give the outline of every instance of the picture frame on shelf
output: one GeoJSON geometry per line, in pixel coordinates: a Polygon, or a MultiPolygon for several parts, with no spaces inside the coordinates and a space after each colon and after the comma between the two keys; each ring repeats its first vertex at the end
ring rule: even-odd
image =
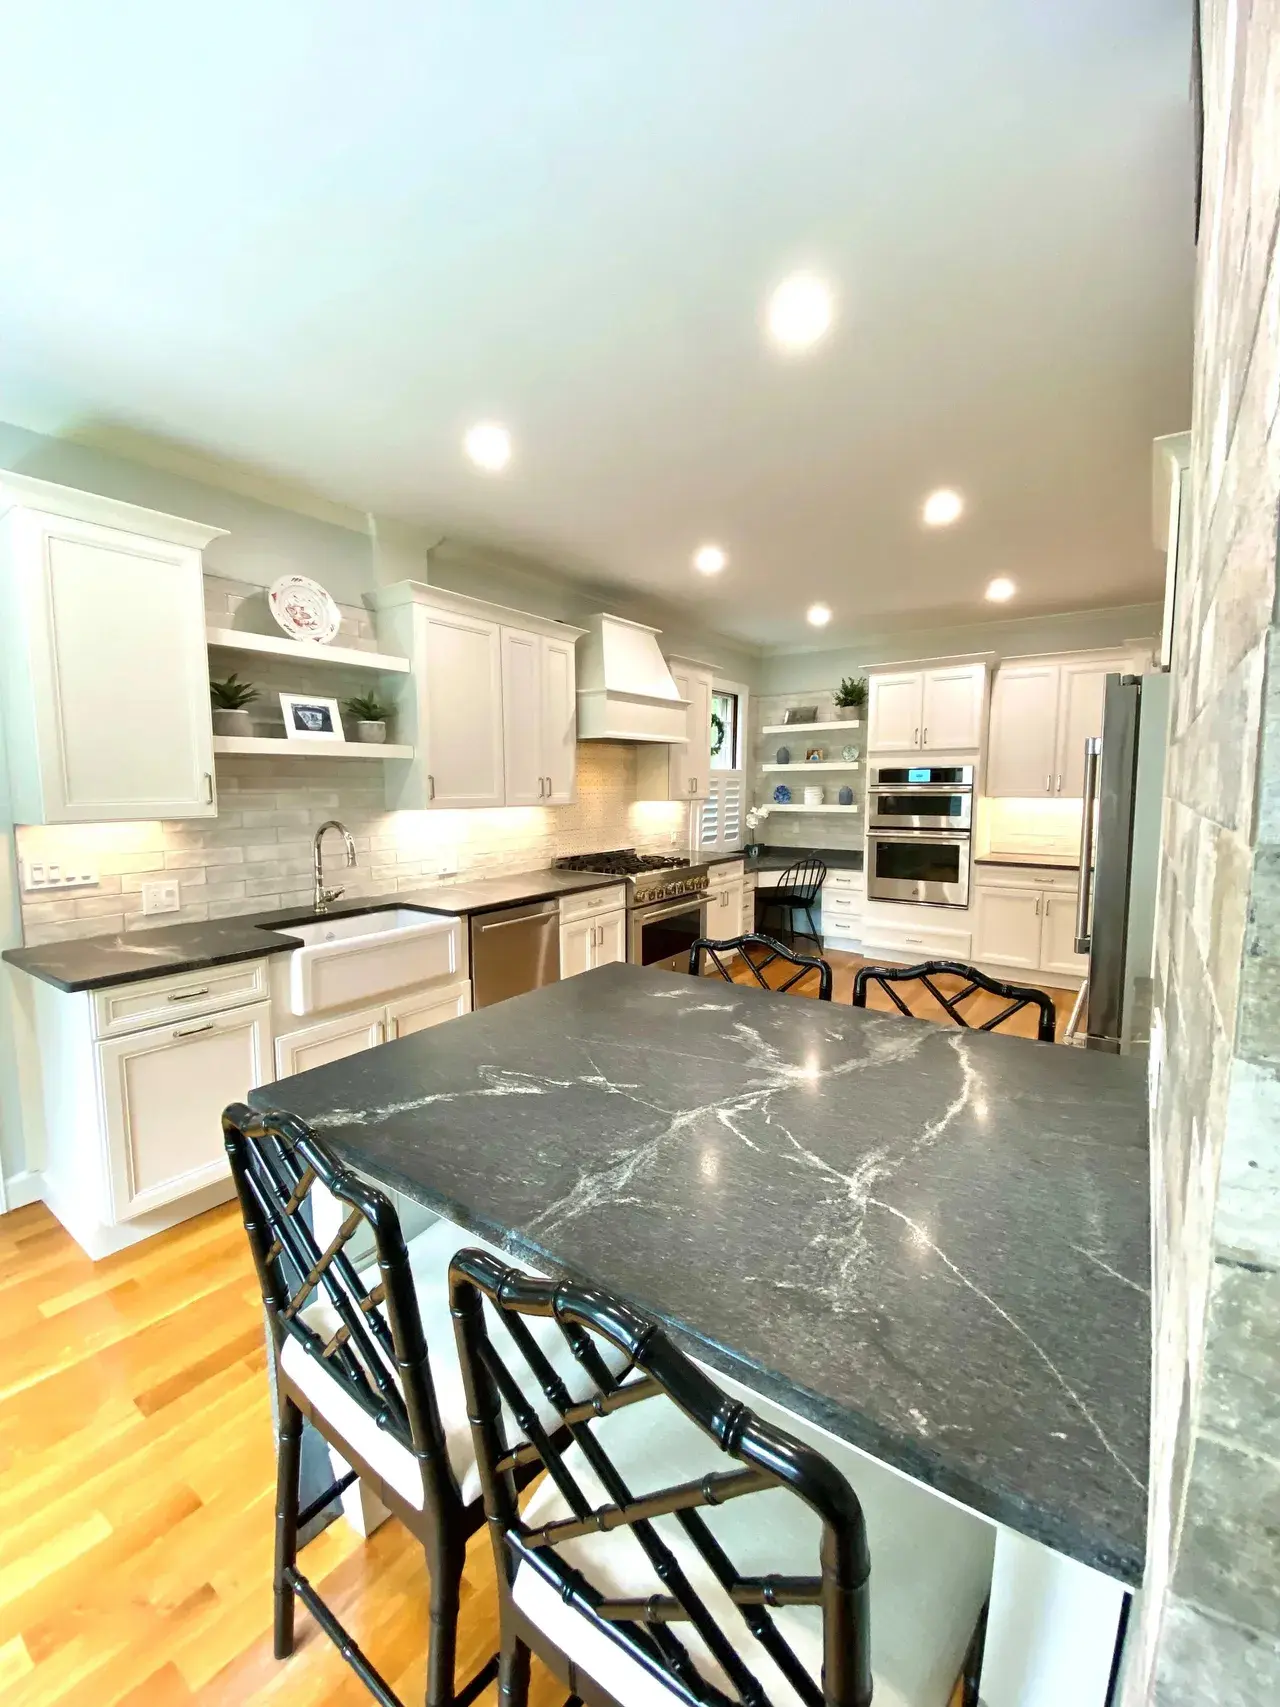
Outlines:
{"type": "Polygon", "coordinates": [[[784,725],[813,723],[817,720],[817,705],[795,707],[785,710],[782,719],[784,725]]]}
{"type": "Polygon", "coordinates": [[[806,754],[806,762],[823,762],[826,756],[824,747],[814,746],[807,749],[806,754]]]}
{"type": "Polygon", "coordinates": [[[293,693],[281,691],[279,697],[287,739],[312,744],[319,742],[345,743],[345,738],[338,699],[314,695],[293,693]]]}

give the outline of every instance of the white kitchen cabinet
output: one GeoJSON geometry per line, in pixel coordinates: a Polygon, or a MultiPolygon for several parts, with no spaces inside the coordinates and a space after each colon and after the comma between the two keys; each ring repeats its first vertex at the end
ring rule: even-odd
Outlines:
{"type": "Polygon", "coordinates": [[[624,962],[627,957],[627,930],[625,910],[613,910],[600,915],[574,919],[560,925],[560,974],[562,979],[582,973],[603,965],[624,962]]]}
{"type": "Polygon", "coordinates": [[[1077,903],[1075,893],[1045,893],[1044,900],[1040,953],[1040,970],[1046,973],[1069,974],[1082,979],[1088,973],[1088,957],[1075,953],[1075,939],[1077,903]]]}
{"type": "Polygon", "coordinates": [[[688,702],[685,717],[686,743],[655,743],[640,747],[637,758],[639,799],[690,800],[707,797],[710,786],[711,708],[713,677],[712,666],[673,656],[667,660],[673,681],[681,698],[688,702]]]}
{"type": "Polygon", "coordinates": [[[399,998],[388,1004],[386,1012],[386,1039],[393,1040],[406,1037],[471,1012],[470,982],[463,981],[442,989],[430,989],[399,998]]]}
{"type": "Polygon", "coordinates": [[[743,881],[740,876],[709,891],[706,933],[709,938],[719,941],[731,939],[743,933],[743,908],[744,896],[743,881]]]}
{"type": "Polygon", "coordinates": [[[415,746],[413,759],[387,761],[387,802],[393,808],[457,809],[569,803],[575,794],[576,728],[575,640],[582,631],[554,621],[408,581],[375,594],[380,644],[410,659],[410,672],[387,680],[386,691],[395,697],[399,738],[415,746]]]}
{"type": "Polygon", "coordinates": [[[869,685],[868,750],[877,754],[920,751],[963,751],[980,747],[987,667],[982,662],[965,662],[907,671],[872,673],[869,685]]]}
{"type": "Polygon", "coordinates": [[[110,1225],[126,1221],[229,1177],[221,1124],[222,1109],[270,1078],[270,1003],[260,1002],[222,1013],[108,1039],[97,1045],[107,1149],[110,1225]]]}
{"type": "Polygon", "coordinates": [[[886,674],[873,674],[870,679],[868,702],[868,750],[875,752],[913,751],[919,749],[922,723],[923,695],[923,671],[886,674]]]}
{"type": "Polygon", "coordinates": [[[990,733],[984,793],[991,798],[1045,798],[1081,799],[1083,792],[1085,739],[1101,735],[1106,678],[1110,674],[1130,670],[1133,660],[1126,654],[1113,652],[1010,661],[997,669],[992,694],[990,733]]]}
{"type": "Polygon", "coordinates": [[[0,474],[0,676],[14,818],[34,824],[213,817],[216,812],[201,548],[224,531],[15,475],[0,474]]]}
{"type": "Polygon", "coordinates": [[[996,962],[1003,966],[1038,970],[1040,966],[1042,915],[1045,893],[1029,888],[1002,887],[976,890],[974,953],[979,961],[996,962]]]}
{"type": "Polygon", "coordinates": [[[275,1042],[276,1076],[282,1078],[334,1062],[386,1041],[387,1009],[380,1005],[300,1028],[277,1037],[275,1042]]]}

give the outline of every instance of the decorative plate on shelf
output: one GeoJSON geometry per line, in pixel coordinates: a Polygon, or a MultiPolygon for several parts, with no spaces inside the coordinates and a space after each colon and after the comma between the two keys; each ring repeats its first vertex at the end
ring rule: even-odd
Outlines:
{"type": "Polygon", "coordinates": [[[859,750],[856,746],[850,745],[846,745],[842,747],[841,754],[842,760],[848,763],[852,763],[856,762],[858,758],[859,750]]]}
{"type": "Polygon", "coordinates": [[[791,790],[789,786],[785,784],[780,784],[775,787],[773,794],[774,802],[778,804],[785,804],[790,802],[792,798],[791,790]]]}
{"type": "Polygon", "coordinates": [[[291,638],[325,644],[330,643],[339,631],[341,620],[339,608],[327,590],[309,578],[298,574],[279,577],[270,587],[268,596],[271,613],[279,626],[291,638]]]}

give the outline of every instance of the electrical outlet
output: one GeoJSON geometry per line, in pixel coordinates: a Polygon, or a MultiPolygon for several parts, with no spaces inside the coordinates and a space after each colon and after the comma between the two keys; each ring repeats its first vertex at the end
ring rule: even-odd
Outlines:
{"type": "Polygon", "coordinates": [[[672,829],[669,834],[669,844],[674,847],[679,845],[680,839],[680,834],[678,830],[672,829]]]}
{"type": "Polygon", "coordinates": [[[458,857],[455,850],[446,850],[440,852],[436,860],[436,874],[442,876],[456,874],[458,870],[458,857]]]}
{"type": "Polygon", "coordinates": [[[58,859],[45,858],[27,858],[22,861],[22,877],[24,891],[39,891],[62,890],[97,885],[99,878],[98,869],[92,861],[63,856],[58,859]]]}
{"type": "Polygon", "coordinates": [[[160,879],[142,883],[141,890],[144,916],[180,910],[180,887],[178,879],[160,879]]]}

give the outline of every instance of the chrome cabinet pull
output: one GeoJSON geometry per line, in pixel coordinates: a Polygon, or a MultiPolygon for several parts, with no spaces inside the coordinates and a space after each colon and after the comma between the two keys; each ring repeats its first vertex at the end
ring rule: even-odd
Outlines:
{"type": "Polygon", "coordinates": [[[203,774],[204,797],[205,803],[212,804],[214,799],[213,775],[207,772],[203,774]]]}
{"type": "Polygon", "coordinates": [[[545,778],[540,776],[538,780],[539,786],[539,798],[544,798],[545,792],[545,778]]]}
{"type": "Polygon", "coordinates": [[[913,745],[918,746],[920,745],[920,729],[918,725],[915,729],[913,739],[913,745]]]}
{"type": "Polygon", "coordinates": [[[1060,794],[1062,790],[1063,778],[1062,773],[1059,773],[1057,777],[1056,792],[1060,794]]]}
{"type": "Polygon", "coordinates": [[[1049,773],[1046,777],[1046,792],[1052,792],[1052,773],[1049,773]]]}
{"type": "Polygon", "coordinates": [[[928,735],[927,726],[925,726],[923,730],[923,745],[927,747],[927,741],[928,735]]]}
{"type": "Polygon", "coordinates": [[[206,986],[186,991],[173,993],[167,996],[168,1002],[182,1002],[200,998],[210,993],[210,987],[206,986]]]}
{"type": "Polygon", "coordinates": [[[1035,914],[1037,917],[1041,917],[1041,896],[1036,896],[1035,914]]]}
{"type": "Polygon", "coordinates": [[[215,1020],[210,1020],[200,1024],[175,1029],[172,1034],[174,1038],[185,1037],[209,1031],[215,1028],[215,1020]]]}
{"type": "Polygon", "coordinates": [[[551,776],[546,776],[546,796],[548,799],[552,798],[554,793],[553,780],[551,776]]]}

